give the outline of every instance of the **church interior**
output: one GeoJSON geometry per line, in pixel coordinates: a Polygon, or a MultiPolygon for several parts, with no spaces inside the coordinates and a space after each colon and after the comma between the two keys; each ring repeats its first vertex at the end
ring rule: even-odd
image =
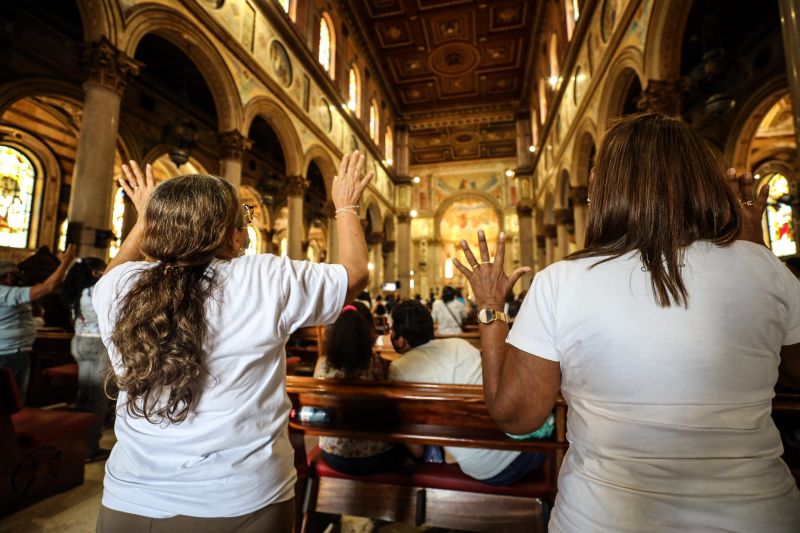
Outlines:
{"type": "MultiPolygon", "coordinates": [[[[415,299],[429,306],[451,286],[469,307],[475,293],[454,260],[463,261],[461,241],[477,250],[479,229],[485,233],[492,255],[501,232],[506,239],[505,270],[531,266],[535,274],[585,247],[590,178],[599,144],[615,120],[639,113],[658,113],[686,121],[707,141],[720,167],[752,172],[756,186],[769,188],[762,236],[773,254],[795,270],[800,207],[800,4],[792,0],[333,0],[30,0],[0,2],[0,181],[0,260],[14,262],[36,284],[55,271],[58,255],[74,244],[79,256],[113,260],[137,222],[136,209],[120,184],[123,163],[150,164],[158,184],[186,174],[215,174],[234,186],[250,210],[245,256],[263,254],[335,265],[341,256],[332,187],[344,154],[359,150],[374,177],[362,196],[357,213],[368,248],[368,304],[415,299]]],[[[478,483],[423,471],[400,483],[388,475],[368,482],[343,476],[313,463],[315,439],[346,434],[326,432],[318,425],[290,417],[290,433],[297,455],[297,531],[545,531],[560,466],[569,445],[566,428],[569,412],[562,398],[555,403],[552,436],[539,442],[507,439],[486,414],[480,387],[407,385],[389,393],[379,387],[354,392],[345,385],[319,386],[311,377],[325,346],[325,329],[313,327],[293,332],[286,346],[287,391],[297,413],[335,405],[341,415],[361,412],[357,400],[391,407],[405,425],[381,429],[390,441],[442,446],[455,444],[546,454],[539,476],[518,485],[482,490],[478,483]]],[[[71,409],[78,394],[78,370],[70,350],[74,330],[68,313],[44,307],[32,351],[28,392],[17,407],[5,388],[0,413],[0,532],[94,531],[102,492],[103,460],[84,463],[82,433],[89,423],[71,409]]],[[[784,460],[800,480],[800,394],[779,387],[771,412],[783,438],[784,460]]],[[[477,321],[471,316],[460,335],[480,349],[477,321]]],[[[114,444],[113,417],[108,415],[101,441],[106,449],[114,444]]],[[[535,278],[526,274],[509,300],[522,299],[535,278]]],[[[348,436],[367,439],[378,430],[361,428],[348,436]]],[[[388,335],[387,320],[376,319],[377,333],[388,335]]]]}

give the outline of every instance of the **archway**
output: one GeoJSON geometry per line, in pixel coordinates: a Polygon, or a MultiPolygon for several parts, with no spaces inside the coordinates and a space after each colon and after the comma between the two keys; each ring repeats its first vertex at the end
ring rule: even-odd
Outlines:
{"type": "Polygon", "coordinates": [[[246,255],[253,255],[270,251],[269,234],[270,225],[269,214],[255,189],[248,186],[242,186],[239,190],[239,198],[244,207],[245,205],[250,213],[251,219],[247,227],[248,236],[248,240],[245,252],[246,255]]]}
{"type": "Polygon", "coordinates": [[[442,267],[443,276],[435,282],[437,286],[451,285],[468,289],[465,277],[453,266],[453,259],[457,258],[464,264],[466,263],[460,245],[462,239],[467,241],[473,251],[478,251],[477,231],[483,230],[486,234],[490,255],[494,256],[497,239],[504,223],[501,209],[493,198],[485,194],[466,193],[449,198],[440,206],[435,218],[435,239],[439,245],[440,255],[437,259],[442,267]]]}
{"type": "Polygon", "coordinates": [[[324,178],[320,167],[313,159],[309,164],[306,175],[308,187],[305,192],[303,202],[303,216],[305,227],[307,228],[306,251],[307,258],[314,262],[321,262],[325,260],[327,255],[327,222],[325,208],[327,192],[324,178]]]}
{"type": "Polygon", "coordinates": [[[638,112],[638,101],[642,93],[642,85],[640,77],[635,69],[623,63],[621,67],[610,72],[603,97],[599,126],[605,131],[613,119],[638,112]]]}

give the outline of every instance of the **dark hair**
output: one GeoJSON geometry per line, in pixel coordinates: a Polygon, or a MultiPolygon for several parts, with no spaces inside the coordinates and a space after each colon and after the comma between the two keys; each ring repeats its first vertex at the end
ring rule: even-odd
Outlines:
{"type": "Polygon", "coordinates": [[[346,306],[334,323],[327,328],[326,343],[327,362],[332,368],[342,371],[348,378],[352,377],[357,370],[368,368],[373,356],[373,347],[375,339],[375,331],[371,313],[365,304],[358,300],[346,306]],[[349,308],[354,306],[355,310],[349,308]]]}
{"type": "Polygon", "coordinates": [[[588,217],[585,247],[567,258],[604,257],[598,264],[637,250],[644,266],[650,274],[653,292],[659,306],[668,307],[673,303],[687,306],[688,294],[680,271],[684,247],[698,240],[708,240],[719,246],[730,245],[739,236],[742,215],[735,195],[725,181],[723,173],[709,146],[695,130],[683,121],[662,115],[650,113],[634,115],[620,120],[612,125],[601,144],[595,160],[594,179],[590,185],[591,202],[588,217]]]}
{"type": "Polygon", "coordinates": [[[456,291],[453,287],[448,285],[443,288],[441,297],[444,302],[447,303],[453,300],[456,296],[456,291]]]}
{"type": "Polygon", "coordinates": [[[120,304],[117,321],[111,339],[121,357],[122,374],[116,375],[109,370],[106,385],[112,384],[128,394],[127,410],[130,415],[143,417],[152,423],[179,423],[186,419],[198,392],[193,389],[207,372],[204,362],[208,326],[205,313],[206,303],[213,296],[217,283],[215,272],[208,267],[213,259],[230,245],[233,233],[243,225],[244,216],[235,187],[222,178],[208,175],[184,175],[162,182],[154,191],[142,215],[144,224],[141,249],[145,255],[159,261],[144,269],[120,304]]]}
{"type": "Polygon", "coordinates": [[[419,346],[431,341],[434,337],[434,326],[432,317],[430,311],[418,301],[414,300],[407,300],[397,304],[392,311],[392,319],[394,335],[395,338],[403,337],[413,347],[419,346]]]}
{"type": "Polygon", "coordinates": [[[106,268],[106,264],[102,259],[95,257],[87,257],[76,261],[70,268],[65,278],[62,288],[62,299],[72,313],[73,321],[81,316],[80,305],[81,294],[85,289],[93,286],[99,279],[92,273],[98,271],[103,272],[106,268]]]}

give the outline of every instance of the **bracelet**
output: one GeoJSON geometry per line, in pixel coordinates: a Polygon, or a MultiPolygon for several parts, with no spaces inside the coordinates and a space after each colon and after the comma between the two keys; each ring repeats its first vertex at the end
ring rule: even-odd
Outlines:
{"type": "Polygon", "coordinates": [[[359,215],[357,211],[347,209],[349,210],[337,210],[334,218],[338,219],[340,213],[347,213],[352,214],[358,218],[359,218],[359,215]]]}
{"type": "Polygon", "coordinates": [[[352,210],[358,210],[360,206],[358,205],[353,205],[349,206],[344,206],[336,209],[335,212],[337,213],[341,211],[352,210]]]}

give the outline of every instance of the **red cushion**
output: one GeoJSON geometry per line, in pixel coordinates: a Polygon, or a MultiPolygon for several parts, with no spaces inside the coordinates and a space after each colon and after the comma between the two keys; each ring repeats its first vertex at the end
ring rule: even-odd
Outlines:
{"type": "Polygon", "coordinates": [[[87,429],[93,425],[100,423],[100,418],[94,414],[88,413],[30,408],[23,408],[20,412],[11,416],[17,434],[18,440],[22,446],[40,446],[66,436],[75,435],[82,436],[87,429]]]}
{"type": "Polygon", "coordinates": [[[322,459],[321,450],[317,447],[308,454],[309,463],[314,463],[316,474],[320,477],[326,477],[357,480],[369,483],[375,483],[443,489],[458,491],[515,496],[544,498],[549,497],[554,489],[546,482],[544,469],[548,467],[547,463],[541,468],[524,480],[509,486],[495,486],[480,482],[464,474],[456,464],[444,464],[422,463],[409,470],[393,471],[373,475],[359,476],[349,476],[333,469],[322,459]]]}
{"type": "Polygon", "coordinates": [[[43,373],[50,379],[54,379],[70,381],[78,381],[78,365],[75,363],[71,363],[52,367],[45,369],[43,373]]]}

